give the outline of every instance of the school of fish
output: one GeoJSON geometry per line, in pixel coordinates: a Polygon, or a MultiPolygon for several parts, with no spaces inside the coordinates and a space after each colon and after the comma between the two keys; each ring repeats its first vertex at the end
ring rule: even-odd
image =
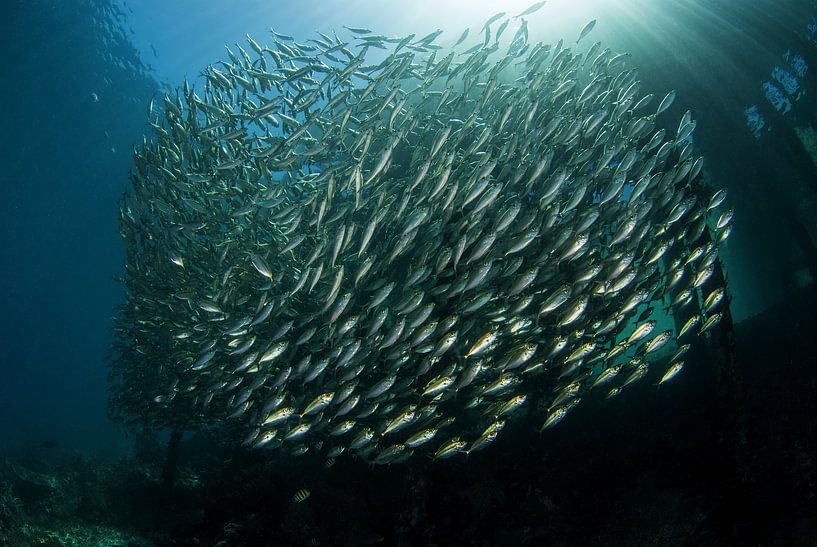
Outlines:
{"type": "MultiPolygon", "coordinates": [[[[723,208],[725,192],[706,188],[691,138],[696,123],[688,110],[677,125],[662,118],[676,96],[645,94],[627,56],[595,43],[581,51],[529,41],[526,19],[542,2],[513,18],[499,13],[487,22],[470,48],[467,29],[452,48],[436,44],[439,35],[390,37],[347,26],[343,37],[321,33],[303,43],[278,32],[227,51],[229,60],[203,70],[201,88],[185,84],[148,109],[153,133],[135,149],[131,188],[120,203],[120,228],[126,251],[126,301],[117,314],[111,371],[113,415],[126,422],[181,428],[229,428],[246,447],[324,453],[328,465],[347,453],[379,465],[401,461],[418,452],[441,459],[482,450],[496,439],[508,420],[526,413],[546,429],[558,424],[584,397],[614,397],[656,367],[656,382],[666,382],[680,373],[693,338],[716,327],[727,293],[712,281],[718,246],[731,232],[732,212],[723,208]],[[659,315],[666,309],[684,326],[661,331],[659,315]]],[[[595,27],[593,20],[580,32],[577,44],[595,27]]]]}

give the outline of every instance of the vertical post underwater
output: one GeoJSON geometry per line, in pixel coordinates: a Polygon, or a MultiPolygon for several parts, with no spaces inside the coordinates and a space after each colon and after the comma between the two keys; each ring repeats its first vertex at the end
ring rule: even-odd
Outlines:
{"type": "Polygon", "coordinates": [[[723,516],[732,529],[727,532],[734,538],[748,538],[747,531],[737,529],[740,522],[745,522],[746,507],[750,500],[749,488],[752,481],[747,451],[747,436],[745,411],[743,398],[741,362],[738,356],[735,329],[730,307],[731,298],[722,266],[721,260],[717,258],[712,278],[714,284],[724,287],[726,294],[721,310],[722,317],[718,325],[714,328],[705,344],[706,354],[716,369],[717,387],[717,423],[720,463],[722,467],[719,471],[721,477],[723,516]]]}
{"type": "Polygon", "coordinates": [[[178,454],[180,445],[184,432],[182,428],[174,428],[168,441],[167,456],[162,476],[162,484],[167,489],[172,488],[178,473],[178,454]]]}

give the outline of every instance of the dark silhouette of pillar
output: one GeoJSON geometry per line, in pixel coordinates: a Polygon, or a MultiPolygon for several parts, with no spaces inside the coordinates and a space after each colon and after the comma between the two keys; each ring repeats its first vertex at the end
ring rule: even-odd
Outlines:
{"type": "Polygon", "coordinates": [[[162,478],[163,485],[167,488],[171,488],[175,481],[178,470],[178,455],[180,443],[184,433],[183,429],[177,428],[172,431],[168,442],[167,457],[163,471],[162,478]]]}

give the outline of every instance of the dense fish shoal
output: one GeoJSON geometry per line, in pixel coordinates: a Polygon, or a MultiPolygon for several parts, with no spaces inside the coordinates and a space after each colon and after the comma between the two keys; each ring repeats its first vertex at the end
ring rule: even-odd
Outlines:
{"type": "MultiPolygon", "coordinates": [[[[512,18],[500,13],[488,20],[470,46],[466,30],[451,49],[436,44],[441,32],[389,38],[360,27],[346,27],[347,36],[320,33],[304,42],[274,31],[265,39],[226,49],[229,59],[204,69],[200,89],[186,83],[148,108],[153,134],[135,149],[131,191],[121,199],[120,228],[126,252],[126,302],[118,312],[111,370],[113,415],[127,423],[188,428],[226,427],[247,447],[323,453],[330,461],[348,452],[373,463],[397,463],[420,451],[440,459],[483,449],[517,416],[532,415],[544,430],[558,424],[582,399],[596,395],[612,399],[650,373],[662,384],[682,372],[689,345],[718,325],[726,292],[711,281],[718,259],[718,246],[731,232],[732,212],[724,208],[725,191],[714,192],[703,182],[703,158],[693,150],[694,119],[688,110],[675,125],[664,118],[676,95],[645,93],[625,53],[615,53],[598,41],[584,50],[529,41],[526,16],[542,8],[543,1],[512,18]]],[[[593,20],[580,31],[576,47],[596,27],[593,20]]]]}

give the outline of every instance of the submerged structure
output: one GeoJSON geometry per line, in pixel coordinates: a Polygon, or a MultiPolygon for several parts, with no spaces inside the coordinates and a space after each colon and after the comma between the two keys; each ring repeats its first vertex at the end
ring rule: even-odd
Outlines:
{"type": "MultiPolygon", "coordinates": [[[[135,150],[131,193],[121,200],[121,231],[126,250],[126,301],[117,318],[115,354],[111,367],[113,413],[123,421],[179,428],[226,427],[248,447],[321,452],[331,459],[349,453],[376,463],[398,462],[419,451],[441,458],[479,450],[491,443],[513,417],[525,411],[537,417],[542,428],[553,427],[591,392],[613,398],[657,366],[662,383],[681,371],[691,339],[717,325],[725,291],[712,280],[719,243],[731,230],[731,212],[721,209],[725,194],[706,189],[691,139],[696,124],[688,110],[677,125],[661,118],[675,98],[672,91],[661,100],[643,90],[627,59],[596,42],[584,51],[529,41],[526,20],[497,16],[488,21],[473,46],[466,30],[451,49],[437,45],[438,34],[389,38],[351,27],[343,37],[323,35],[302,43],[279,33],[228,52],[231,61],[205,69],[202,90],[186,84],[149,111],[154,134],[135,150]],[[662,310],[680,320],[674,326],[662,310]]],[[[589,23],[579,35],[580,43],[594,26],[589,23]]]]}

